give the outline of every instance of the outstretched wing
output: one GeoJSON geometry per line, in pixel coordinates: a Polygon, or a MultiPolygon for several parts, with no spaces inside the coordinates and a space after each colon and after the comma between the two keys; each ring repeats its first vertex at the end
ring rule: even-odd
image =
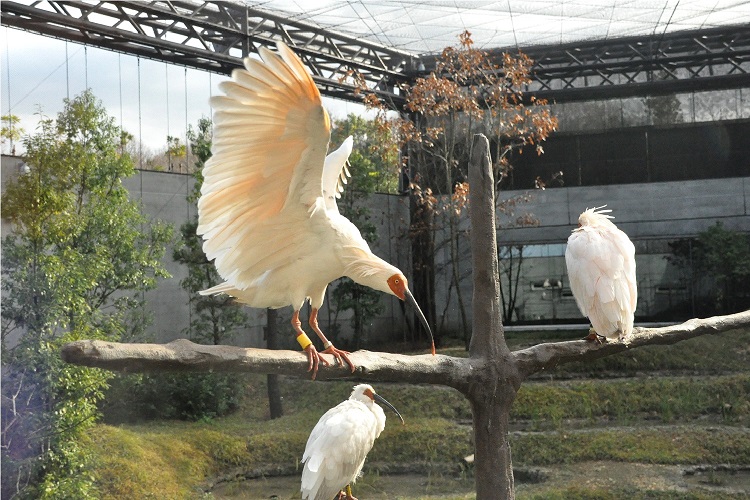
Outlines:
{"type": "Polygon", "coordinates": [[[633,317],[637,300],[634,249],[633,245],[624,233],[618,229],[611,230],[595,229],[584,227],[573,232],[569,238],[565,256],[571,290],[582,313],[590,319],[595,330],[601,335],[610,336],[619,331],[626,335],[632,331],[633,317]]]}
{"type": "Polygon", "coordinates": [[[351,175],[347,167],[347,161],[353,146],[353,137],[349,136],[338,149],[331,153],[326,158],[322,176],[323,188],[323,193],[326,209],[338,211],[336,201],[341,195],[344,189],[344,185],[348,183],[348,179],[351,175]]]}
{"type": "Polygon", "coordinates": [[[296,256],[302,249],[294,245],[292,235],[303,236],[305,216],[322,194],[322,180],[324,161],[330,135],[330,120],[322,104],[320,93],[298,57],[284,43],[278,43],[278,54],[264,48],[259,50],[262,60],[245,58],[245,69],[234,70],[231,81],[224,82],[219,86],[225,95],[213,97],[211,103],[215,111],[212,154],[203,171],[204,179],[198,204],[199,214],[198,234],[203,235],[205,252],[210,260],[214,259],[220,275],[239,289],[247,288],[265,272],[296,256]]]}
{"type": "Polygon", "coordinates": [[[374,414],[360,402],[347,400],[326,412],[317,423],[308,439],[302,461],[304,465],[301,483],[302,498],[313,500],[328,500],[355,479],[361,469],[367,454],[373,446],[377,424],[374,414]]]}

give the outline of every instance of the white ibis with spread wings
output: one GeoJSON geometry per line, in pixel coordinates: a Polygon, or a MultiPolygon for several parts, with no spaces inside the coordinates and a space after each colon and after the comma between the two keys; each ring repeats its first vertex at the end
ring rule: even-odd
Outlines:
{"type": "Polygon", "coordinates": [[[354,370],[347,352],[334,347],[319,328],[317,317],[329,283],[345,275],[358,283],[393,295],[414,305],[426,329],[430,331],[425,318],[409,290],[407,280],[400,270],[373,254],[357,228],[337,210],[336,200],[345,179],[345,166],[354,143],[351,137],[327,157],[331,123],[314,82],[297,56],[284,43],[277,43],[278,54],[260,47],[261,60],[245,58],[245,68],[234,70],[231,80],[219,84],[224,95],[211,98],[214,115],[213,153],[203,169],[204,179],[198,204],[199,218],[198,234],[204,238],[203,249],[225,282],[201,293],[225,293],[252,307],[267,308],[293,307],[292,325],[302,348],[307,354],[313,379],[317,373],[319,362],[328,365],[302,330],[298,312],[308,299],[312,308],[308,323],[323,343],[323,353],[332,354],[339,365],[345,361],[354,370]]]}
{"type": "MultiPolygon", "coordinates": [[[[565,256],[571,290],[581,312],[589,318],[596,334],[609,339],[622,339],[632,332],[637,299],[636,267],[634,246],[626,234],[615,226],[611,221],[610,210],[601,210],[605,207],[585,210],[579,217],[579,227],[573,231],[568,240],[565,256]]],[[[592,334],[589,338],[593,340],[598,337],[592,334]]]]}

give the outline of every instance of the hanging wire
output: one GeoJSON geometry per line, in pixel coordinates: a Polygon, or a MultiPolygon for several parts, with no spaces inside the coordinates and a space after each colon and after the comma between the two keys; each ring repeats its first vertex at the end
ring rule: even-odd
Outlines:
{"type": "MultiPolygon", "coordinates": [[[[141,59],[139,56],[137,59],[137,72],[138,94],[138,124],[139,144],[138,148],[139,152],[139,168],[143,171],[143,145],[142,126],[141,87],[141,59]]],[[[142,174],[140,177],[142,183],[142,174]]]]}
{"type": "Polygon", "coordinates": [[[120,122],[120,126],[121,132],[124,131],[123,124],[123,110],[122,87],[122,79],[121,56],[122,54],[118,53],[118,62],[119,92],[120,122]]]}
{"type": "Polygon", "coordinates": [[[213,109],[211,101],[211,99],[213,96],[212,75],[213,74],[209,72],[208,74],[209,78],[209,106],[210,116],[213,117],[213,109]]]}
{"type": "Polygon", "coordinates": [[[513,35],[514,40],[514,44],[517,50],[519,50],[519,46],[515,26],[514,27],[513,15],[510,2],[508,2],[508,10],[511,28],[513,35]]]}
{"type": "MultiPolygon", "coordinates": [[[[14,107],[19,105],[34,92],[46,81],[64,65],[66,65],[68,61],[68,57],[66,60],[61,63],[56,67],[52,70],[41,80],[22,97],[12,105],[14,107]]],[[[73,57],[82,50],[82,47],[75,52],[69,57],[71,58],[73,57]]]]}
{"type": "Polygon", "coordinates": [[[185,120],[185,172],[189,174],[190,166],[190,161],[191,147],[189,139],[188,109],[188,96],[187,73],[187,67],[184,67],[184,98],[185,120]]]}
{"type": "Polygon", "coordinates": [[[166,113],[167,135],[167,148],[168,170],[170,173],[173,169],[172,162],[172,153],[170,127],[170,119],[169,96],[169,86],[168,65],[165,61],[164,65],[165,69],[166,95],[166,113]]]}
{"type": "Polygon", "coordinates": [[[6,38],[6,72],[7,86],[8,100],[7,100],[9,108],[8,109],[8,124],[10,132],[9,144],[11,156],[14,154],[13,133],[12,105],[11,94],[10,64],[9,50],[8,31],[7,26],[5,30],[6,38]]]}
{"type": "Polygon", "coordinates": [[[88,48],[85,44],[84,47],[84,61],[85,83],[85,90],[89,90],[88,79],[88,48]]]}
{"type": "Polygon", "coordinates": [[[65,55],[66,77],[66,97],[69,101],[70,97],[70,89],[69,66],[68,42],[66,39],[65,44],[65,55]]]}

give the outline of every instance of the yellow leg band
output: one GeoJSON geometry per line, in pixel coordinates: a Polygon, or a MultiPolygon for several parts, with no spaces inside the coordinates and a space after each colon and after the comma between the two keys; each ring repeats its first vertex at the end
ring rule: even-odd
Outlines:
{"type": "Polygon", "coordinates": [[[313,343],[311,341],[305,333],[300,333],[296,338],[302,349],[303,350],[304,350],[313,343]]]}

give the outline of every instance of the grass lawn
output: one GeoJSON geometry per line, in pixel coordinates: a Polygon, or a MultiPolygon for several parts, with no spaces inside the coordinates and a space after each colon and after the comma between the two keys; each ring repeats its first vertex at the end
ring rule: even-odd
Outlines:
{"type": "MultiPolygon", "coordinates": [[[[741,498],[728,489],[696,487],[680,492],[648,484],[622,482],[613,486],[584,480],[588,468],[604,463],[682,471],[686,466],[728,464],[750,466],[750,332],[692,339],[673,346],[647,347],[585,365],[568,364],[523,385],[511,413],[514,466],[522,470],[546,470],[550,480],[530,486],[518,475],[518,498],[608,499],[613,498],[741,498]],[[568,482],[555,476],[578,469],[568,482]]],[[[299,462],[309,432],[323,413],[349,395],[353,382],[316,382],[282,377],[281,385],[285,416],[269,421],[264,376],[244,376],[248,392],[241,410],[227,417],[202,422],[164,421],[114,426],[101,424],[92,431],[89,444],[101,498],[257,498],[252,496],[221,496],[227,484],[252,490],[251,483],[225,483],[226,479],[284,476],[289,483],[278,498],[293,498],[299,481],[299,462]],[[221,486],[206,494],[218,482],[221,486]]],[[[401,412],[408,425],[400,426],[392,416],[368,458],[359,498],[472,498],[471,470],[461,459],[473,452],[469,405],[457,391],[444,387],[383,384],[375,388],[401,412]],[[405,475],[392,486],[408,496],[392,496],[385,483],[394,471],[405,475]],[[407,488],[411,477],[422,488],[407,488]]],[[[512,348],[544,341],[542,334],[508,334],[512,348]]],[[[446,347],[443,354],[466,355],[462,349],[446,347]]]]}

